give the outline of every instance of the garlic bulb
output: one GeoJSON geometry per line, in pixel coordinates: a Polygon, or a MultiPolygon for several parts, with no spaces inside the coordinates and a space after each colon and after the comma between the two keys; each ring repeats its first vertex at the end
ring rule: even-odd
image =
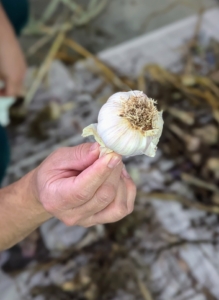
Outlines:
{"type": "Polygon", "coordinates": [[[129,92],[119,92],[112,95],[99,111],[98,120],[98,124],[92,124],[85,128],[84,128],[82,136],[84,137],[93,135],[95,139],[101,146],[101,154],[108,153],[113,151],[121,155],[130,156],[144,154],[151,157],[154,157],[156,152],[158,142],[162,132],[163,126],[162,112],[158,112],[155,105],[156,103],[153,99],[149,98],[141,91],[131,91],[129,92]]]}

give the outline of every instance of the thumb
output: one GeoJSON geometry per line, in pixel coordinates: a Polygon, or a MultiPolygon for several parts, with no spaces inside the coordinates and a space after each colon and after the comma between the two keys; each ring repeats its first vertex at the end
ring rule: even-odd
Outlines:
{"type": "Polygon", "coordinates": [[[74,147],[62,148],[55,152],[53,159],[53,165],[58,169],[60,169],[82,171],[93,164],[98,158],[100,153],[99,148],[99,144],[97,143],[85,143],[74,147]]]}

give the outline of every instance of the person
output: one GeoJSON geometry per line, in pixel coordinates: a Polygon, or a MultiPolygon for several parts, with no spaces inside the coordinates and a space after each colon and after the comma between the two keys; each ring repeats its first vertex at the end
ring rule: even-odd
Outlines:
{"type": "Polygon", "coordinates": [[[104,224],[118,221],[133,211],[134,204],[136,193],[136,189],[132,180],[123,165],[121,157],[115,153],[111,153],[99,158],[100,151],[98,143],[86,143],[74,147],[64,148],[60,148],[50,155],[41,165],[13,184],[0,190],[0,250],[7,249],[23,239],[34,230],[43,223],[53,217],[57,218],[69,226],[78,225],[88,227],[98,224],[104,224]]]}
{"type": "Polygon", "coordinates": [[[19,35],[23,27],[26,23],[28,19],[28,10],[29,12],[28,3],[26,0],[0,0],[0,79],[5,82],[5,86],[3,90],[1,90],[1,95],[10,96],[19,96],[20,92],[21,92],[23,80],[25,75],[26,67],[25,59],[16,36],[19,35]]]}
{"type": "MultiPolygon", "coordinates": [[[[38,167],[16,182],[0,190],[0,251],[10,248],[17,243],[50,218],[56,217],[69,226],[79,225],[86,227],[118,221],[133,211],[136,192],[136,187],[123,165],[121,156],[111,153],[99,158],[100,152],[98,143],[85,143],[78,146],[58,149],[42,162],[38,167]]],[[[5,84],[4,89],[0,90],[1,95],[10,96],[19,95],[26,67],[24,58],[14,33],[19,33],[26,21],[27,5],[26,0],[3,0],[0,5],[0,78],[5,84]],[[19,4],[24,4],[23,10],[12,6],[19,4]],[[23,14],[23,18],[18,17],[15,12],[23,14]],[[14,21],[9,23],[9,17],[14,21]]],[[[6,132],[4,128],[0,126],[0,177],[4,177],[9,155],[9,151],[6,132]]]]}
{"type": "MultiPolygon", "coordinates": [[[[29,9],[27,0],[0,0],[0,81],[4,83],[3,88],[0,88],[0,102],[1,100],[1,96],[19,96],[21,90],[24,77],[25,76],[26,66],[25,60],[16,36],[19,35],[23,27],[26,23],[28,19],[28,15],[29,9]]],[[[9,162],[10,150],[6,130],[0,124],[0,185],[4,177],[9,162]]]]}

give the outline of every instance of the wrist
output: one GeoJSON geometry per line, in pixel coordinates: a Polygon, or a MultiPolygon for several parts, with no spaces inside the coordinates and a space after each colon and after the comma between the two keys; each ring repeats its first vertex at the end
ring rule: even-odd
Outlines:
{"type": "Polygon", "coordinates": [[[22,203],[20,203],[21,206],[26,208],[27,210],[28,208],[29,215],[35,223],[39,226],[43,223],[53,217],[52,216],[52,215],[48,213],[40,202],[37,196],[35,180],[35,175],[36,169],[32,171],[31,171],[17,182],[16,183],[19,191],[20,189],[21,197],[18,197],[22,203]]]}
{"type": "Polygon", "coordinates": [[[26,237],[43,223],[53,216],[47,213],[37,200],[34,193],[33,177],[34,171],[32,171],[25,176],[21,179],[13,184],[6,187],[0,190],[0,202],[1,206],[0,213],[0,251],[11,247],[26,237]]]}

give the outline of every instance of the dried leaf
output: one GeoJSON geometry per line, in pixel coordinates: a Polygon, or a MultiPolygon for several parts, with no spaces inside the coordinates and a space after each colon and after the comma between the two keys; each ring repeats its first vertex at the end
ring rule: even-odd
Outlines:
{"type": "Polygon", "coordinates": [[[194,135],[200,138],[202,142],[208,145],[214,145],[218,143],[219,134],[218,129],[218,128],[212,124],[210,124],[201,128],[197,128],[193,130],[194,135]]]}
{"type": "Polygon", "coordinates": [[[169,106],[168,111],[171,115],[175,117],[184,123],[188,125],[193,125],[195,120],[193,115],[192,114],[179,109],[173,107],[170,107],[169,106]]]}

